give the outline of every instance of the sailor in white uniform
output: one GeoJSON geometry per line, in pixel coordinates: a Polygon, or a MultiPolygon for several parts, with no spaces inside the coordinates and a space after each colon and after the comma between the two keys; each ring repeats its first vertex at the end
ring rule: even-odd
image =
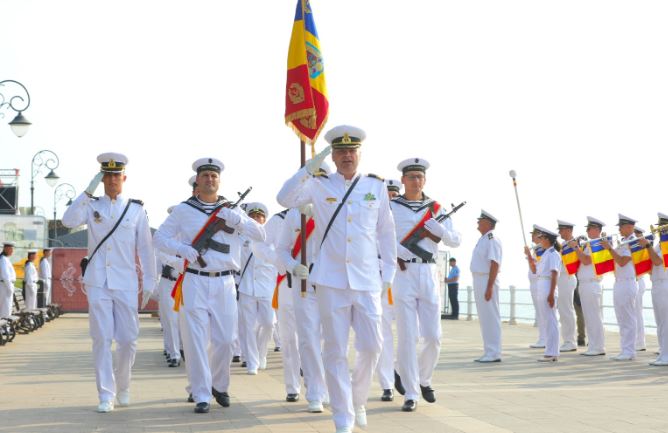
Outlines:
{"type": "Polygon", "coordinates": [[[232,358],[232,344],[237,334],[237,308],[234,272],[240,269],[241,234],[254,241],[264,241],[265,233],[262,226],[237,208],[229,208],[229,202],[217,194],[220,183],[220,174],[224,167],[220,160],[213,158],[201,158],[193,163],[193,168],[197,173],[197,195],[177,205],[154,235],[154,244],[165,253],[180,256],[187,260],[182,287],[182,301],[179,306],[181,334],[186,358],[186,368],[196,413],[207,413],[212,395],[222,407],[229,406],[230,365],[232,358]],[[201,254],[190,244],[209,221],[218,221],[224,220],[229,232],[221,229],[212,235],[209,248],[201,254]]]}
{"type": "Polygon", "coordinates": [[[138,256],[141,269],[142,305],[146,304],[155,288],[157,280],[155,258],[147,215],[141,201],[127,198],[121,194],[126,179],[125,168],[128,161],[127,156],[117,153],[103,153],[96,158],[101,165],[100,170],[83,193],[68,207],[62,218],[63,225],[72,228],[85,224],[88,228],[88,263],[83,280],[88,296],[90,333],[93,340],[93,354],[99,400],[98,412],[108,412],[113,410],[115,396],[120,406],[127,406],[130,402],[130,377],[136,351],[136,341],[139,333],[138,310],[139,281],[136,262],[138,256]],[[104,196],[97,198],[92,195],[101,181],[104,185],[104,196]],[[112,361],[112,340],[116,340],[116,355],[112,361]],[[112,234],[102,244],[101,241],[113,230],[112,234]]]}
{"type": "Polygon", "coordinates": [[[323,358],[334,421],[338,432],[351,432],[354,424],[366,426],[366,404],[369,388],[382,345],[380,292],[389,288],[394,277],[396,264],[395,227],[384,182],[376,176],[359,174],[357,170],[360,158],[359,148],[366,135],[361,129],[349,126],[340,126],[332,129],[324,136],[330,145],[284,184],[276,199],[284,207],[292,208],[312,203],[316,234],[321,244],[311,275],[311,281],[315,284],[324,335],[323,358]],[[327,177],[315,176],[320,164],[331,150],[337,172],[327,177]],[[356,364],[351,375],[348,368],[347,354],[348,338],[351,326],[355,332],[356,364]],[[378,250],[382,251],[382,270],[378,260],[378,250]]]}
{"type": "Polygon", "coordinates": [[[502,262],[502,244],[494,232],[498,220],[490,213],[482,209],[478,221],[478,231],[482,234],[473,250],[470,268],[473,278],[473,287],[476,306],[483,340],[484,350],[483,356],[475,361],[484,363],[501,361],[501,320],[499,306],[499,283],[498,276],[502,262]]]}
{"type": "Polygon", "coordinates": [[[529,345],[530,348],[545,348],[545,343],[544,326],[542,322],[541,309],[539,308],[537,294],[537,285],[538,279],[536,273],[536,266],[540,261],[545,250],[539,244],[539,237],[540,233],[538,232],[535,223],[531,233],[533,248],[526,246],[524,252],[529,265],[528,276],[530,287],[530,292],[535,312],[535,324],[538,328],[538,338],[536,342],[529,345]]]}
{"type": "Polygon", "coordinates": [[[537,303],[540,310],[541,322],[544,328],[543,333],[545,337],[545,347],[544,356],[538,359],[539,362],[554,362],[558,360],[559,354],[559,325],[557,315],[558,296],[557,289],[558,276],[563,265],[559,252],[560,246],[557,241],[557,233],[540,226],[536,225],[535,229],[539,234],[539,243],[544,250],[540,261],[534,265],[537,279],[537,303]]]}
{"type": "MultiPolygon", "coordinates": [[[[645,274],[636,277],[638,285],[638,290],[635,303],[636,323],[636,334],[635,347],[636,351],[646,351],[645,327],[643,313],[643,299],[646,288],[646,281],[645,274]]],[[[636,225],[634,228],[634,235],[638,238],[643,238],[646,230],[636,225]]]]}
{"type": "MultiPolygon", "coordinates": [[[[561,326],[561,336],[563,343],[560,347],[560,352],[571,352],[577,350],[576,326],[576,314],[573,301],[574,297],[574,293],[577,286],[577,280],[575,274],[569,275],[563,262],[562,257],[562,269],[560,270],[558,282],[558,305],[559,318],[561,326]]],[[[573,239],[573,228],[576,224],[561,220],[557,220],[559,236],[567,243],[573,239]]]]}
{"type": "Polygon", "coordinates": [[[14,284],[16,280],[16,275],[14,267],[9,258],[13,255],[15,244],[14,242],[6,241],[3,244],[3,249],[1,254],[0,252],[0,318],[5,318],[10,317],[13,309],[13,297],[15,288],[14,284]]]}
{"type": "Polygon", "coordinates": [[[431,384],[433,371],[438,362],[440,351],[441,325],[440,315],[441,295],[436,259],[440,241],[450,247],[459,247],[462,237],[453,227],[451,219],[443,219],[446,213],[442,206],[422,192],[426,182],[426,173],[430,165],[424,158],[409,158],[399,163],[397,169],[402,172],[401,180],[404,186],[405,193],[390,202],[396,226],[397,254],[400,268],[396,273],[392,288],[397,325],[397,369],[406,392],[402,411],[415,411],[420,393],[427,402],[433,403],[436,399],[431,384]],[[417,344],[422,336],[421,352],[417,350],[417,344]],[[411,239],[423,238],[415,242],[411,239]]]}
{"type": "Polygon", "coordinates": [[[43,251],[43,256],[40,261],[38,272],[39,274],[39,278],[42,283],[44,302],[45,306],[52,303],[51,297],[52,279],[52,269],[50,260],[49,260],[52,254],[52,250],[49,248],[45,248],[43,251]]]}
{"type": "Polygon", "coordinates": [[[662,251],[661,239],[664,239],[664,245],[668,240],[668,215],[660,212],[658,214],[659,221],[657,225],[666,227],[658,233],[659,241],[653,249],[647,240],[643,239],[639,241],[642,246],[649,247],[650,255],[653,264],[651,276],[652,286],[651,290],[653,307],[657,329],[657,336],[659,347],[659,356],[649,365],[656,366],[668,366],[668,265],[666,255],[668,255],[668,248],[662,251]]]}
{"type": "Polygon", "coordinates": [[[25,305],[28,310],[35,310],[37,307],[37,299],[38,281],[39,279],[37,269],[34,263],[36,256],[36,250],[29,250],[28,253],[27,259],[24,266],[24,271],[25,305]]]}

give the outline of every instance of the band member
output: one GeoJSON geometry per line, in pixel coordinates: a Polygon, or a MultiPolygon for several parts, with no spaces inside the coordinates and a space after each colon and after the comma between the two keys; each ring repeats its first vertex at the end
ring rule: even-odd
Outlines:
{"type": "Polygon", "coordinates": [[[371,381],[382,345],[381,322],[381,292],[390,288],[396,265],[395,227],[384,182],[376,176],[358,174],[357,169],[360,158],[359,148],[366,135],[360,128],[340,126],[331,129],[324,138],[331,144],[286,182],[276,197],[281,206],[291,208],[312,203],[316,237],[320,239],[321,245],[311,275],[311,281],[315,283],[324,336],[323,358],[334,421],[338,432],[351,432],[355,423],[362,427],[367,423],[365,406],[371,381]],[[338,171],[328,177],[314,176],[323,160],[333,148],[332,158],[338,171]],[[348,368],[347,350],[350,327],[355,330],[356,364],[351,375],[348,368]],[[378,261],[378,251],[382,252],[382,270],[378,261]]]}
{"type": "Polygon", "coordinates": [[[652,296],[652,301],[657,327],[657,336],[659,347],[659,356],[649,365],[656,366],[668,366],[668,267],[666,267],[665,254],[668,254],[668,250],[662,250],[662,238],[668,237],[668,215],[658,212],[658,225],[666,227],[657,234],[660,240],[653,249],[647,239],[640,239],[639,243],[643,246],[649,249],[651,259],[653,264],[651,276],[652,286],[651,292],[652,296]]]}
{"type": "Polygon", "coordinates": [[[52,272],[51,263],[49,259],[52,254],[52,250],[49,248],[45,248],[43,251],[43,256],[40,261],[39,268],[39,277],[40,281],[41,281],[44,299],[44,306],[52,304],[51,298],[52,276],[52,272]]]}
{"type": "MultiPolygon", "coordinates": [[[[601,305],[602,301],[602,277],[596,275],[591,256],[591,247],[588,242],[582,249],[575,241],[570,241],[569,246],[575,250],[580,261],[580,266],[577,273],[578,287],[586,329],[586,334],[588,337],[588,343],[587,350],[581,354],[585,356],[600,356],[605,355],[605,338],[602,311],[601,305]]],[[[587,216],[587,224],[586,229],[587,237],[591,240],[600,238],[604,222],[591,216],[587,216]]]]}
{"type": "MultiPolygon", "coordinates": [[[[635,304],[636,326],[636,332],[635,347],[636,351],[646,351],[646,347],[645,328],[643,314],[643,298],[646,288],[646,281],[645,274],[637,277],[638,291],[636,297],[635,304]]],[[[635,225],[634,230],[634,235],[638,238],[643,238],[645,230],[635,225]]],[[[651,244],[649,248],[653,247],[651,244]]]]}
{"type": "Polygon", "coordinates": [[[5,241],[3,244],[3,249],[1,254],[0,252],[0,318],[7,318],[12,315],[13,297],[15,288],[14,284],[16,280],[16,275],[14,267],[9,258],[13,255],[15,244],[9,241],[5,241]]]}
{"type": "Polygon", "coordinates": [[[543,330],[545,337],[545,349],[544,356],[538,359],[539,362],[554,362],[558,360],[559,354],[559,324],[557,318],[557,307],[558,297],[556,291],[558,277],[563,265],[559,252],[560,246],[557,240],[557,234],[540,226],[534,226],[539,235],[538,240],[544,251],[539,262],[535,266],[535,271],[537,278],[537,302],[542,320],[543,330]]]}
{"type": "MultiPolygon", "coordinates": [[[[560,352],[571,352],[577,350],[576,326],[576,316],[574,304],[574,294],[577,284],[575,273],[570,275],[563,261],[564,257],[562,254],[562,267],[559,273],[559,277],[557,285],[558,289],[558,302],[557,306],[561,325],[561,336],[563,343],[560,347],[560,352]]],[[[575,224],[557,219],[559,235],[566,244],[573,239],[573,228],[575,224]]]]}
{"type": "Polygon", "coordinates": [[[31,249],[28,253],[27,259],[24,266],[24,286],[25,292],[24,297],[26,309],[31,310],[35,310],[37,306],[38,273],[34,263],[36,256],[36,251],[31,249]]]}
{"type": "MultiPolygon", "coordinates": [[[[635,308],[635,303],[638,289],[632,256],[628,245],[621,245],[614,249],[607,240],[603,239],[601,243],[604,248],[610,251],[615,262],[615,282],[613,288],[613,303],[619,328],[621,352],[610,359],[620,361],[629,361],[635,359],[636,353],[635,344],[637,329],[637,322],[635,308]]],[[[636,220],[619,213],[619,232],[622,237],[622,242],[634,239],[634,227],[636,220]]]]}
{"type": "Polygon", "coordinates": [[[399,163],[397,168],[402,172],[401,182],[404,186],[404,194],[392,200],[391,206],[396,226],[397,252],[400,268],[395,275],[392,291],[397,324],[397,369],[406,392],[402,411],[415,411],[420,393],[427,402],[436,402],[433,388],[431,386],[433,371],[438,362],[440,351],[441,328],[440,315],[441,294],[437,268],[435,259],[438,254],[438,244],[441,240],[446,246],[457,247],[461,244],[461,236],[454,228],[450,219],[443,219],[446,213],[440,204],[422,192],[426,183],[426,173],[430,165],[424,158],[409,158],[399,163]],[[408,242],[412,235],[417,235],[426,229],[427,235],[417,242],[408,242]],[[422,350],[418,352],[417,345],[422,336],[422,350]]]}
{"type": "Polygon", "coordinates": [[[488,212],[482,210],[478,220],[478,231],[482,234],[473,250],[470,268],[473,278],[473,287],[476,306],[483,340],[484,350],[483,356],[475,361],[484,363],[501,361],[501,320],[499,306],[499,287],[498,275],[502,262],[502,246],[500,241],[495,235],[494,230],[498,220],[488,212]]]}
{"type": "Polygon", "coordinates": [[[545,348],[545,328],[541,314],[542,309],[539,308],[538,301],[537,286],[538,278],[536,272],[536,264],[540,261],[545,250],[539,243],[540,235],[536,228],[535,224],[531,233],[533,248],[525,246],[524,252],[529,266],[528,275],[530,287],[530,292],[535,312],[535,320],[539,335],[537,341],[529,346],[531,348],[545,348]]]}
{"type": "Polygon", "coordinates": [[[217,194],[220,184],[220,174],[224,167],[220,160],[213,158],[200,158],[192,166],[197,175],[196,181],[198,194],[177,205],[155,233],[154,240],[155,246],[167,254],[178,255],[187,260],[181,288],[181,295],[177,294],[181,332],[186,358],[186,368],[196,413],[208,413],[212,394],[220,406],[229,407],[230,364],[232,359],[232,345],[237,333],[237,306],[235,285],[233,275],[241,266],[240,255],[242,234],[252,241],[264,241],[265,233],[261,225],[236,208],[229,208],[229,202],[217,194]],[[223,219],[228,230],[220,230],[210,234],[212,242],[202,254],[191,245],[199,231],[223,219]]]}
{"type": "Polygon", "coordinates": [[[129,406],[131,370],[135,360],[136,342],[139,333],[138,304],[139,274],[135,263],[138,256],[141,267],[142,289],[142,304],[147,304],[157,280],[155,258],[147,216],[141,201],[127,198],[121,193],[126,179],[125,170],[128,160],[126,156],[118,153],[103,153],[96,158],[101,168],[84,192],[68,207],[62,218],[63,225],[72,228],[85,224],[88,228],[88,264],[83,278],[89,305],[90,334],[93,341],[93,355],[99,401],[98,412],[111,412],[114,408],[114,396],[120,406],[129,406]],[[98,198],[92,195],[101,181],[104,186],[104,196],[98,198]],[[112,361],[111,344],[116,340],[116,355],[112,361]]]}

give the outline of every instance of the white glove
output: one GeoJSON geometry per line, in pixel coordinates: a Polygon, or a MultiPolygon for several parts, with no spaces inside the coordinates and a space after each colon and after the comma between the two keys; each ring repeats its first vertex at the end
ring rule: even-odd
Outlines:
{"type": "Polygon", "coordinates": [[[146,307],[153,293],[152,291],[143,290],[142,293],[142,301],[141,305],[140,310],[144,310],[146,307]]]}
{"type": "Polygon", "coordinates": [[[300,263],[296,265],[295,265],[291,272],[292,275],[296,278],[297,278],[301,280],[305,280],[309,277],[309,272],[308,267],[300,263]]]}
{"type": "Polygon", "coordinates": [[[432,218],[428,220],[427,220],[424,225],[427,230],[437,237],[441,238],[444,236],[445,232],[445,228],[437,221],[433,218],[432,218]]]}
{"type": "Polygon", "coordinates": [[[299,210],[300,214],[305,215],[306,218],[309,218],[313,216],[313,205],[309,203],[299,207],[299,210]]]}
{"type": "Polygon", "coordinates": [[[305,166],[306,170],[312,175],[317,175],[322,164],[326,157],[330,154],[332,149],[330,145],[328,145],[319,153],[308,162],[305,166]]]}
{"type": "Polygon", "coordinates": [[[93,178],[89,184],[85,191],[88,195],[93,195],[95,191],[100,183],[104,175],[104,173],[102,172],[98,172],[93,178]]]}
{"type": "Polygon", "coordinates": [[[225,220],[226,224],[230,227],[234,227],[238,226],[241,221],[241,217],[238,213],[233,210],[229,208],[224,207],[217,213],[217,217],[225,220]]]}
{"type": "Polygon", "coordinates": [[[199,253],[192,246],[188,245],[183,245],[178,248],[177,253],[178,255],[192,263],[196,261],[199,255],[199,253]]]}
{"type": "Polygon", "coordinates": [[[385,297],[391,287],[391,283],[389,282],[382,282],[382,288],[381,297],[385,297]]]}

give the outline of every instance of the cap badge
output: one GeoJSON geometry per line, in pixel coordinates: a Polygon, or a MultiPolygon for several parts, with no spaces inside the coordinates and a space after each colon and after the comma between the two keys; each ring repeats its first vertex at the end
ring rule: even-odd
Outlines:
{"type": "Polygon", "coordinates": [[[344,144],[351,144],[352,142],[348,133],[344,133],[341,143],[344,144]]]}
{"type": "Polygon", "coordinates": [[[112,159],[111,158],[107,164],[107,167],[110,168],[116,168],[116,162],[112,159]]]}

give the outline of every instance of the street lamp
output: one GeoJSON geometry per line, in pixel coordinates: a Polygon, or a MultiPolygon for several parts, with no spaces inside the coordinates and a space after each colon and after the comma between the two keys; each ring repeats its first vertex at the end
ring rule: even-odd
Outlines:
{"type": "Polygon", "coordinates": [[[67,183],[61,183],[54,189],[53,212],[53,222],[54,232],[53,239],[57,239],[56,214],[56,204],[64,198],[68,199],[66,206],[72,205],[72,200],[76,194],[75,188],[71,184],[67,183]]]}
{"type": "Polygon", "coordinates": [[[34,215],[35,208],[34,203],[34,178],[39,173],[41,168],[45,167],[50,170],[45,178],[49,187],[54,187],[60,177],[53,170],[59,166],[59,160],[57,155],[53,151],[47,150],[41,150],[33,156],[31,164],[31,185],[30,189],[31,197],[31,210],[30,214],[34,215]]]}
{"type": "MultiPolygon", "coordinates": [[[[28,92],[24,85],[17,81],[13,80],[4,80],[0,82],[0,110],[7,106],[17,113],[13,120],[9,124],[12,130],[17,137],[22,137],[26,134],[31,123],[23,116],[22,112],[28,108],[30,104],[30,97],[28,92]],[[6,98],[2,91],[5,84],[13,84],[20,87],[25,94],[25,99],[20,93],[6,98]],[[24,104],[23,108],[19,108],[15,105],[18,101],[19,107],[24,104]]],[[[4,114],[0,113],[0,116],[4,117],[4,114]]]]}

